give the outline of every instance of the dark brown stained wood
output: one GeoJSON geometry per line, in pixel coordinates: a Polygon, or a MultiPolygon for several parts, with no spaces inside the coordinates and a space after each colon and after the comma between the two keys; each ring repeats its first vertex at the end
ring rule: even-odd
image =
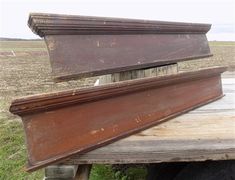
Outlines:
{"type": "Polygon", "coordinates": [[[170,118],[188,111],[194,108],[215,100],[223,96],[222,91],[220,75],[226,68],[213,68],[209,69],[166,76],[127,81],[123,82],[78,90],[68,91],[22,98],[14,101],[10,107],[10,111],[21,116],[23,121],[27,141],[28,157],[28,170],[31,171],[67,158],[74,154],[86,152],[155,125],[170,118]]]}
{"type": "Polygon", "coordinates": [[[115,18],[101,17],[89,16],[67,15],[54,14],[38,13],[31,13],[29,16],[28,24],[32,31],[42,37],[49,35],[65,35],[86,34],[105,34],[103,35],[112,34],[145,34],[168,33],[173,33],[177,34],[192,33],[198,34],[199,33],[206,33],[210,30],[211,24],[193,23],[171,22],[164,21],[142,20],[137,19],[115,18]]]}
{"type": "Polygon", "coordinates": [[[51,63],[53,75],[56,81],[68,80],[77,78],[93,76],[138,69],[152,67],[187,60],[211,56],[206,35],[212,25],[206,24],[169,22],[110,18],[62,15],[41,14],[30,14],[28,23],[33,32],[44,38],[47,45],[51,63]]]}

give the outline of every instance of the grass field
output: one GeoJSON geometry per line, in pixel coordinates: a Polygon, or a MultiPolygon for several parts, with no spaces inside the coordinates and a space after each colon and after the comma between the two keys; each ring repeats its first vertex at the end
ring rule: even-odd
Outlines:
{"type": "MultiPolygon", "coordinates": [[[[26,150],[22,125],[19,117],[11,115],[8,111],[9,105],[12,100],[18,97],[46,92],[50,92],[86,86],[93,85],[95,79],[93,78],[54,84],[50,74],[50,66],[46,48],[43,41],[0,41],[0,180],[38,179],[42,179],[43,175],[43,171],[42,170],[32,173],[25,173],[24,168],[26,161],[26,150]]],[[[210,42],[211,49],[214,56],[206,59],[183,62],[179,63],[179,71],[185,71],[194,70],[200,68],[212,66],[228,66],[230,71],[235,71],[235,42],[210,42]]],[[[143,168],[133,168],[127,171],[127,175],[122,175],[118,172],[114,173],[110,166],[100,165],[93,166],[91,177],[92,180],[98,180],[127,179],[143,179],[147,171],[143,168]],[[138,173],[138,178],[137,178],[136,173],[138,173]]]]}

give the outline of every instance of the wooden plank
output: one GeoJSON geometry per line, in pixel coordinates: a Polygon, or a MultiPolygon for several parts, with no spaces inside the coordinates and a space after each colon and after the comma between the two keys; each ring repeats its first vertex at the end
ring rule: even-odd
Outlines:
{"type": "Polygon", "coordinates": [[[52,165],[45,168],[45,175],[44,180],[52,180],[59,179],[63,180],[64,178],[64,180],[73,179],[75,177],[77,170],[78,166],[76,165],[52,165]]]}
{"type": "Polygon", "coordinates": [[[28,170],[33,170],[58,161],[68,157],[76,153],[88,151],[147,128],[197,107],[222,97],[222,89],[220,79],[220,75],[226,68],[212,68],[193,72],[182,73],[161,77],[154,77],[128,81],[84,89],[47,94],[25,98],[14,101],[10,109],[14,113],[20,115],[22,118],[27,139],[27,145],[30,164],[28,170]],[[80,127],[78,132],[76,127],[80,127]]]}
{"type": "Polygon", "coordinates": [[[48,48],[52,69],[52,73],[56,81],[68,80],[77,78],[94,76],[153,67],[174,63],[181,61],[206,57],[211,56],[211,54],[206,35],[209,30],[211,25],[207,24],[167,22],[155,21],[118,19],[114,18],[102,18],[94,17],[72,16],[45,14],[31,14],[29,18],[29,26],[34,32],[44,38],[48,48]]]}
{"type": "Polygon", "coordinates": [[[111,144],[92,151],[87,153],[74,156],[65,162],[64,163],[70,164],[103,163],[112,164],[145,163],[171,162],[184,161],[194,161],[235,159],[235,122],[234,124],[235,116],[235,78],[223,78],[222,80],[225,97],[217,101],[196,109],[159,125],[111,144]]]}
{"type": "Polygon", "coordinates": [[[93,165],[79,165],[78,170],[77,172],[74,180],[88,180],[89,178],[90,173],[92,166],[93,165]]]}
{"type": "Polygon", "coordinates": [[[99,85],[102,85],[117,82],[134,79],[144,78],[149,77],[153,77],[165,75],[172,75],[177,73],[178,71],[178,67],[177,63],[173,63],[175,64],[164,65],[153,68],[149,68],[140,70],[135,70],[124,72],[111,74],[105,75],[99,77],[99,85]]]}

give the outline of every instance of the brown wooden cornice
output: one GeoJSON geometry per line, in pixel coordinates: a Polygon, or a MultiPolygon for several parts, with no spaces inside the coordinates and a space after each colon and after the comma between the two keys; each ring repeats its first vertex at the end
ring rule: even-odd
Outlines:
{"type": "Polygon", "coordinates": [[[10,112],[18,115],[31,113],[40,111],[45,110],[49,110],[66,106],[70,105],[83,103],[93,101],[98,101],[98,100],[116,96],[131,93],[138,91],[144,91],[144,90],[158,87],[162,86],[166,86],[170,84],[174,84],[181,83],[185,81],[192,81],[196,79],[200,79],[203,75],[205,77],[224,72],[226,68],[224,67],[220,67],[216,68],[203,69],[198,71],[181,73],[174,75],[169,75],[160,77],[156,77],[141,79],[127,81],[104,85],[97,87],[91,87],[87,88],[64,91],[54,93],[50,93],[31,96],[26,97],[18,99],[12,102],[12,104],[10,108],[10,112]]]}
{"type": "Polygon", "coordinates": [[[144,20],[133,19],[115,18],[97,17],[87,16],[65,15],[50,14],[38,13],[31,13],[29,16],[28,24],[32,31],[41,37],[43,37],[46,35],[60,35],[95,34],[167,34],[165,33],[174,34],[203,34],[207,33],[210,29],[211,25],[209,24],[193,23],[171,22],[160,21],[144,20]]]}
{"type": "Polygon", "coordinates": [[[32,171],[63,160],[77,153],[81,154],[115,141],[148,128],[193,109],[223,97],[221,78],[221,73],[227,69],[222,68],[213,68],[192,72],[188,72],[162,77],[155,77],[111,84],[79,90],[69,91],[33,96],[19,99],[13,102],[11,106],[10,111],[21,116],[23,123],[26,136],[26,142],[28,153],[28,165],[27,170],[32,171]]]}

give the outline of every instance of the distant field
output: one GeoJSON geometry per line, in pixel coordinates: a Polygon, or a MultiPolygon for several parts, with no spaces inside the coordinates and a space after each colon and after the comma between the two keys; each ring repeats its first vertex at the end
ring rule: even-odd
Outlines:
{"type": "MultiPolygon", "coordinates": [[[[52,80],[50,73],[51,70],[46,47],[43,41],[0,41],[0,179],[17,179],[42,179],[42,171],[30,174],[24,172],[23,168],[26,160],[26,148],[24,143],[23,128],[18,117],[11,115],[8,111],[9,106],[11,101],[17,97],[45,92],[49,92],[74,88],[92,85],[94,82],[94,78],[60,83],[55,84],[52,80]]],[[[228,66],[230,71],[235,71],[235,42],[210,42],[211,51],[215,56],[201,60],[196,60],[179,63],[179,71],[185,71],[194,70],[205,67],[216,66],[228,66]]],[[[92,172],[92,180],[111,179],[121,179],[121,177],[114,174],[109,166],[96,166],[92,172]]]]}
{"type": "Polygon", "coordinates": [[[33,49],[37,48],[36,49],[40,48],[45,50],[46,46],[43,40],[41,41],[0,41],[0,50],[5,50],[14,49],[14,50],[18,48],[29,49],[33,49]]]}
{"type": "Polygon", "coordinates": [[[183,62],[179,63],[179,68],[181,71],[196,70],[200,68],[215,66],[227,66],[229,71],[234,71],[235,69],[235,42],[220,42],[214,41],[209,43],[210,44],[210,48],[213,55],[212,57],[204,59],[199,60],[195,60],[183,62]]]}

